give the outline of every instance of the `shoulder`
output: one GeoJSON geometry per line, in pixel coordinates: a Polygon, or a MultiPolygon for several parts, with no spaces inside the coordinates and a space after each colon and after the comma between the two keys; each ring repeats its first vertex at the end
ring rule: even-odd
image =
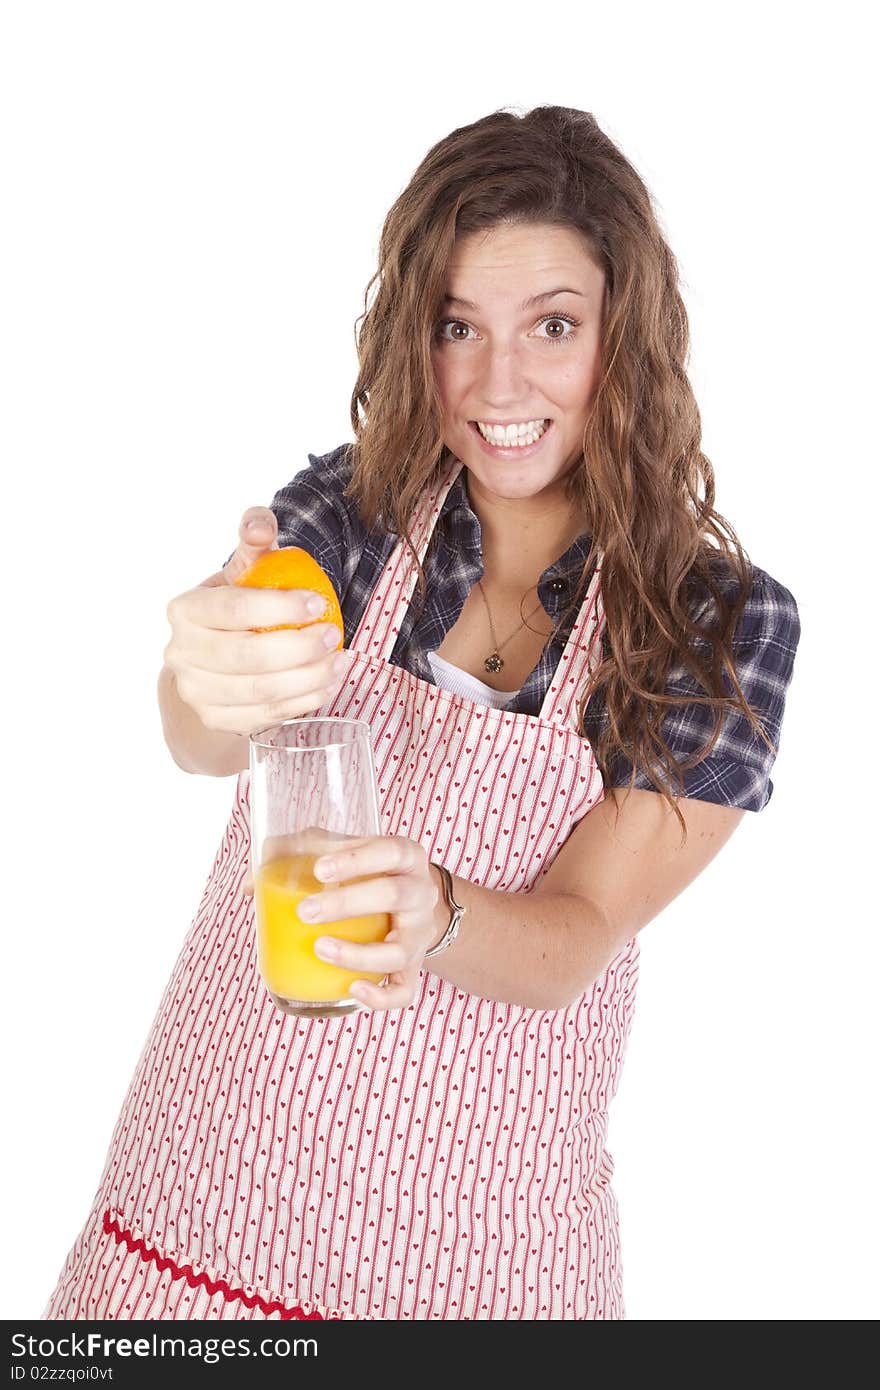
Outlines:
{"type": "Polygon", "coordinates": [[[307,454],[308,466],[297,472],[291,480],[278,490],[272,504],[272,510],[282,509],[305,499],[314,499],[314,506],[321,503],[330,508],[348,508],[345,493],[352,476],[351,444],[345,443],[323,455],[307,454]]]}
{"type": "MultiPolygon", "coordinates": [[[[801,632],[800,614],[796,600],[791,590],[764,569],[753,565],[751,585],[732,637],[732,652],[738,667],[741,661],[756,660],[790,675],[801,632]]],[[[740,595],[740,580],[725,557],[719,554],[710,558],[710,572],[726,602],[733,603],[740,595]]],[[[692,587],[691,617],[702,627],[710,614],[714,616],[716,609],[714,597],[703,582],[692,587]]]]}

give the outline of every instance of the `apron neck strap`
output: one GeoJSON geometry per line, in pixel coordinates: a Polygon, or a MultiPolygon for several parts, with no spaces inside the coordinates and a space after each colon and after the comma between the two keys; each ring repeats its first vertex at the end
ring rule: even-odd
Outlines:
{"type": "MultiPolygon", "coordinates": [[[[401,538],[386,562],[372,592],[360,624],[351,644],[351,649],[373,658],[389,661],[415,589],[418,571],[406,542],[401,538]]],[[[437,483],[426,491],[419,504],[411,530],[412,543],[422,565],[432,535],[447,495],[463,466],[461,459],[453,458],[437,483]]]]}

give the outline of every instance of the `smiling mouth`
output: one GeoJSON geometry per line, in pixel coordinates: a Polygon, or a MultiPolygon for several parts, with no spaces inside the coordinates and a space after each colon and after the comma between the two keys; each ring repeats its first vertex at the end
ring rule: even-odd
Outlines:
{"type": "Polygon", "coordinates": [[[553,422],[552,418],[544,418],[537,427],[519,430],[509,435],[506,432],[507,426],[499,426],[497,433],[487,433],[478,421],[472,420],[468,422],[469,427],[479,436],[484,443],[492,447],[513,453],[517,450],[532,446],[541,440],[551,429],[553,422]]]}

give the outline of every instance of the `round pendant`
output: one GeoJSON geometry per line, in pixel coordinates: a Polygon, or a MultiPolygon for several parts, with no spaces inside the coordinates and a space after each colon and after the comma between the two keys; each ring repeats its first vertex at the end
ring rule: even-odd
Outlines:
{"type": "Polygon", "coordinates": [[[501,671],[504,665],[503,659],[499,655],[495,652],[485,659],[484,666],[487,672],[495,674],[501,671]]]}

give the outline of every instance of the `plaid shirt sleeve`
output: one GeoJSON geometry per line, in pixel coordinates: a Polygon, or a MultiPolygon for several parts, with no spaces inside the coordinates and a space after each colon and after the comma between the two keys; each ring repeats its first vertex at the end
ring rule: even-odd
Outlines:
{"type": "MultiPolygon", "coordinates": [[[[767,573],[755,567],[753,587],[733,638],[734,663],[744,696],[778,750],[787,690],[790,682],[801,629],[797,605],[791,592],[767,573]]],[[[741,710],[725,709],[719,737],[710,755],[696,766],[683,772],[685,797],[758,812],[769,802],[773,789],[770,773],[776,756],[753,730],[741,710]]],[[[677,761],[694,756],[705,743],[713,730],[715,709],[702,705],[669,706],[662,728],[663,736],[677,761]]],[[[681,664],[671,669],[667,689],[671,694],[702,695],[706,693],[681,664]]],[[[621,754],[615,757],[608,782],[615,787],[627,787],[633,764],[621,754]]],[[[639,768],[633,787],[657,791],[645,773],[639,768]]],[[[725,689],[733,695],[732,685],[725,673],[725,689]]]]}

